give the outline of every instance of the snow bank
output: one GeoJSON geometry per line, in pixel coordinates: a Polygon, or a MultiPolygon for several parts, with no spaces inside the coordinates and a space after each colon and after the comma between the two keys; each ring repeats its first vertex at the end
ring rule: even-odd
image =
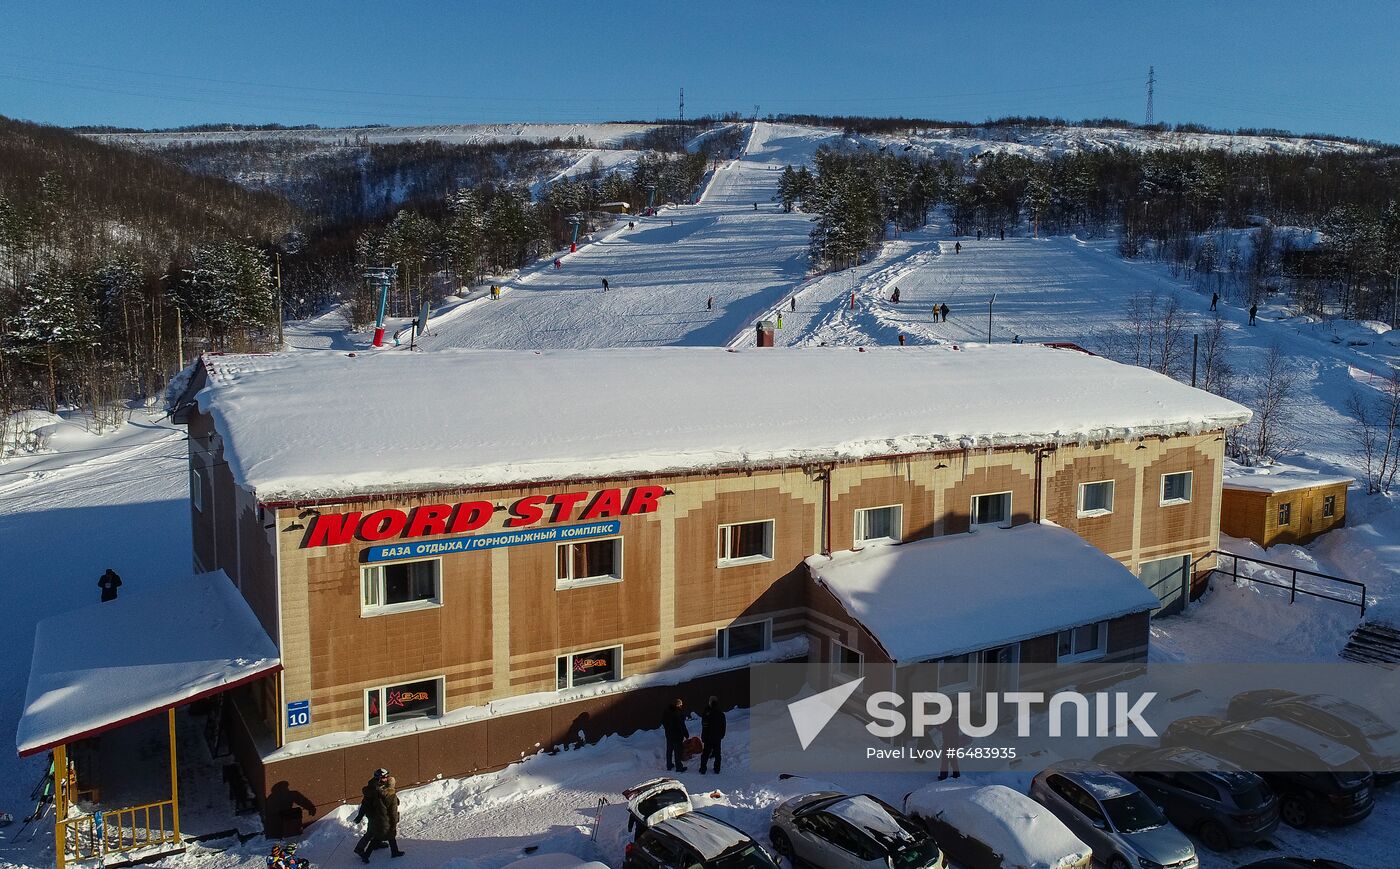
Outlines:
{"type": "Polygon", "coordinates": [[[47,618],[38,623],[25,706],[18,725],[17,746],[22,755],[121,723],[149,715],[277,669],[280,665],[277,649],[228,577],[219,570],[159,590],[123,595],[118,600],[96,604],[47,618]]]}
{"type": "Polygon", "coordinates": [[[811,556],[806,561],[819,582],[832,591],[852,616],[867,628],[898,663],[934,659],[1018,641],[1154,608],[1159,600],[1127,568],[1068,530],[1047,524],[1029,524],[1007,529],[986,529],[895,546],[878,547],[832,556],[811,556]],[[937,619],[937,630],[930,630],[931,619],[937,619]]]}
{"type": "Polygon", "coordinates": [[[905,812],[930,819],[938,817],[963,834],[987,845],[1003,857],[1002,866],[1030,869],[1067,869],[1091,854],[1091,850],[1048,810],[1027,796],[1002,785],[948,787],[933,783],[906,796],[905,812]]]}
{"type": "Polygon", "coordinates": [[[322,498],[351,494],[485,486],[517,482],[837,461],[924,451],[1091,441],[1203,432],[1240,425],[1250,418],[1247,408],[1151,372],[1082,353],[1025,345],[963,345],[862,350],[850,348],[766,349],[658,348],[602,350],[385,352],[350,356],[334,352],[204,357],[211,377],[197,396],[201,410],[212,414],[234,477],[264,501],[322,498]]]}

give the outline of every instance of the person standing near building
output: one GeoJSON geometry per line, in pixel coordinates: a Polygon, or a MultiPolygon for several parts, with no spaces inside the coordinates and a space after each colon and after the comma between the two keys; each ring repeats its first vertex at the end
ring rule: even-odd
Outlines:
{"type": "Polygon", "coordinates": [[[701,716],[701,731],[702,749],[699,772],[706,775],[707,761],[712,760],[715,774],[719,774],[721,770],[722,754],[722,740],[726,734],[727,724],[726,718],[717,698],[712,696],[708,701],[705,709],[701,716]]]}
{"type": "Polygon", "coordinates": [[[683,761],[683,750],[684,742],[689,736],[686,720],[687,715],[682,699],[677,698],[664,710],[662,721],[666,745],[666,769],[681,772],[687,771],[683,761]]]}
{"type": "Polygon", "coordinates": [[[1252,304],[1249,310],[1249,318],[1248,325],[1252,326],[1256,325],[1257,304],[1252,304]]]}
{"type": "Polygon", "coordinates": [[[941,725],[940,732],[942,743],[940,769],[938,780],[946,780],[951,772],[952,778],[960,778],[959,759],[956,752],[964,745],[963,735],[952,715],[941,725]]]}
{"type": "Polygon", "coordinates": [[[392,776],[386,776],[381,787],[381,795],[386,807],[387,823],[387,840],[390,847],[391,857],[395,858],[404,856],[405,852],[400,849],[397,842],[397,830],[400,818],[400,803],[396,786],[396,779],[392,776]]]}
{"type": "Polygon", "coordinates": [[[109,567],[99,579],[98,585],[101,590],[100,602],[106,602],[117,599],[118,593],[117,589],[123,584],[121,579],[117,573],[109,567]]]}
{"type": "Polygon", "coordinates": [[[946,322],[946,320],[950,310],[946,303],[942,303],[940,307],[941,318],[941,322],[946,322]]]}
{"type": "Polygon", "coordinates": [[[362,801],[351,823],[357,824],[363,819],[367,824],[365,833],[353,850],[368,864],[370,853],[384,843],[389,834],[389,808],[384,795],[384,789],[389,778],[388,769],[380,768],[375,771],[369,781],[362,789],[362,801]]]}

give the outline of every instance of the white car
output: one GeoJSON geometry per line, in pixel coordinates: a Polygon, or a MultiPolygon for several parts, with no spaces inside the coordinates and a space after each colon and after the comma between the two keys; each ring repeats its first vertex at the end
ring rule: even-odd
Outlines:
{"type": "Polygon", "coordinates": [[[642,782],[621,792],[627,802],[629,815],[628,830],[635,837],[648,828],[661,822],[693,811],[693,805],[685,786],[674,778],[662,777],[642,782]]]}
{"type": "Polygon", "coordinates": [[[928,832],[893,808],[869,795],[848,795],[832,792],[819,792],[796,796],[781,803],[774,809],[769,839],[777,852],[795,863],[799,861],[824,869],[946,869],[946,863],[938,846],[928,832]]]}
{"type": "Polygon", "coordinates": [[[1091,849],[1046,808],[1023,794],[1002,785],[946,787],[940,784],[932,784],[905,796],[904,811],[911,819],[923,823],[939,844],[947,859],[966,869],[1090,869],[1093,855],[1091,849]]]}

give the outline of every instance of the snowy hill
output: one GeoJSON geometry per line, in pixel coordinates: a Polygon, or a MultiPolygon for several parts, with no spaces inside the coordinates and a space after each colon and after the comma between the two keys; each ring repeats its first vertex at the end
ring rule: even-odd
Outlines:
{"type": "Polygon", "coordinates": [[[493,142],[524,141],[535,142],[578,137],[597,147],[617,147],[628,137],[643,133],[659,125],[653,124],[596,123],[592,124],[476,124],[409,126],[383,126],[304,129],[207,131],[171,131],[128,133],[86,133],[89,138],[130,147],[157,148],[180,145],[261,140],[268,141],[302,141],[334,146],[344,143],[380,144],[432,141],[448,144],[483,144],[493,142]]]}

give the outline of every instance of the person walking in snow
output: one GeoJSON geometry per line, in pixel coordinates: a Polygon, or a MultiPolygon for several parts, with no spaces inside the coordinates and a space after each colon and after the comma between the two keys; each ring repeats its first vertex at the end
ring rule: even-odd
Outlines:
{"type": "Polygon", "coordinates": [[[893,290],[891,297],[891,303],[898,304],[900,300],[900,289],[896,286],[893,290]]]}
{"type": "Polygon", "coordinates": [[[979,227],[976,232],[976,236],[979,241],[982,239],[982,231],[979,227]]]}
{"type": "Polygon", "coordinates": [[[554,258],[553,265],[556,270],[560,269],[562,264],[559,258],[554,258]]]}
{"type": "Polygon", "coordinates": [[[1005,230],[1002,226],[999,231],[1000,240],[1005,240],[1005,230]]]}
{"type": "Polygon", "coordinates": [[[721,770],[722,755],[721,746],[727,727],[726,718],[717,697],[711,696],[701,716],[701,732],[702,748],[699,771],[702,775],[707,773],[707,761],[712,760],[715,774],[719,774],[721,770]]]}
{"type": "Polygon", "coordinates": [[[898,333],[898,342],[900,346],[905,346],[906,340],[904,333],[898,333]]]}
{"type": "Polygon", "coordinates": [[[940,307],[941,318],[941,322],[946,322],[946,320],[950,310],[946,303],[942,303],[940,307]]]}
{"type": "Polygon", "coordinates": [[[1209,310],[1216,311],[1219,298],[1218,292],[1213,292],[1211,302],[1209,310]]]}
{"type": "Polygon", "coordinates": [[[1257,304],[1252,304],[1249,310],[1249,316],[1248,325],[1252,326],[1256,325],[1257,304]]]}
{"type": "Polygon", "coordinates": [[[602,288],[605,292],[610,289],[608,280],[605,276],[602,280],[602,288]]]}
{"type": "Polygon", "coordinates": [[[797,309],[797,305],[795,296],[793,296],[790,301],[790,308],[794,313],[797,309]]]}
{"type": "Polygon", "coordinates": [[[362,789],[362,801],[355,815],[352,819],[352,824],[358,824],[362,820],[366,820],[366,832],[354,849],[364,863],[368,863],[370,853],[383,844],[388,837],[390,825],[390,809],[384,792],[389,776],[388,769],[378,768],[373,774],[369,781],[362,789]]]}
{"type": "Polygon", "coordinates": [[[754,211],[758,211],[758,203],[754,201],[753,205],[753,209],[754,211]]]}
{"type": "Polygon", "coordinates": [[[713,305],[714,299],[712,295],[707,301],[707,310],[713,310],[713,305]]]}
{"type": "Polygon", "coordinates": [[[122,585],[122,581],[118,574],[109,567],[99,579],[98,585],[101,590],[100,602],[106,602],[115,600],[118,594],[117,589],[122,585]]]}
{"type": "Polygon", "coordinates": [[[684,709],[684,704],[680,698],[676,698],[663,712],[662,721],[666,747],[666,769],[681,772],[687,771],[683,761],[683,746],[689,735],[686,719],[688,714],[684,709]]]}
{"type": "Polygon", "coordinates": [[[387,832],[387,838],[390,848],[391,857],[400,857],[406,853],[400,849],[397,840],[397,831],[400,819],[400,804],[396,786],[396,778],[387,775],[381,788],[381,795],[386,807],[388,823],[387,832]]]}
{"type": "Polygon", "coordinates": [[[960,253],[961,247],[961,246],[960,242],[955,242],[955,254],[956,254],[960,253]]]}

